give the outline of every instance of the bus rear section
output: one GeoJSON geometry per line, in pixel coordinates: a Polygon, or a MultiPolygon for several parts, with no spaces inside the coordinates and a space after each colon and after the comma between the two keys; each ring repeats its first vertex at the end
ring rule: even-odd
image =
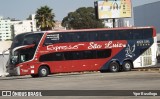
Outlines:
{"type": "Polygon", "coordinates": [[[135,59],[133,63],[134,63],[134,68],[139,68],[148,67],[155,66],[157,63],[157,52],[158,52],[157,48],[158,50],[157,45],[157,39],[156,32],[155,28],[150,29],[143,30],[144,32],[144,36],[142,36],[146,39],[138,40],[137,41],[137,46],[139,46],[139,49],[138,49],[140,53],[140,56],[136,59],[135,59]]]}
{"type": "Polygon", "coordinates": [[[129,71],[133,68],[146,67],[152,66],[156,64],[156,35],[156,30],[152,27],[142,27],[140,28],[128,28],[106,29],[96,29],[78,30],[56,31],[52,31],[43,33],[31,33],[24,35],[26,36],[21,37],[22,39],[28,37],[34,38],[33,34],[37,36],[39,34],[39,39],[35,41],[32,39],[14,47],[10,53],[11,55],[9,68],[11,67],[18,68],[18,75],[30,75],[33,77],[39,77],[37,76],[44,77],[49,74],[58,73],[70,72],[93,71],[99,71],[104,72],[109,71],[113,72],[124,71],[129,71]],[[29,42],[33,40],[33,43],[29,42]]]}

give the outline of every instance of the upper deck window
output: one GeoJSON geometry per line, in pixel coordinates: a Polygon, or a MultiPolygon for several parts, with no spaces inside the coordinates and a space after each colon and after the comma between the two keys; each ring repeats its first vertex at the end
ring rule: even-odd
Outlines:
{"type": "Polygon", "coordinates": [[[34,44],[38,44],[43,34],[41,33],[25,33],[18,35],[15,37],[11,46],[11,50],[12,49],[19,46],[27,45],[34,44]]]}
{"type": "Polygon", "coordinates": [[[152,38],[153,33],[153,29],[149,28],[147,29],[132,29],[116,30],[104,30],[92,31],[74,32],[58,33],[52,33],[48,34],[45,40],[44,45],[48,45],[58,43],[62,43],[79,42],[85,42],[102,41],[119,40],[136,40],[147,39],[152,38]]]}

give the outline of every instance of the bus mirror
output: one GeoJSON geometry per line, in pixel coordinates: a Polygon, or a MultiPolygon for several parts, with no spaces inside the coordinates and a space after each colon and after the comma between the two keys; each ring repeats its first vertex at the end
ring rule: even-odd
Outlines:
{"type": "Polygon", "coordinates": [[[12,56],[11,61],[13,64],[16,64],[18,60],[18,56],[12,56]]]}

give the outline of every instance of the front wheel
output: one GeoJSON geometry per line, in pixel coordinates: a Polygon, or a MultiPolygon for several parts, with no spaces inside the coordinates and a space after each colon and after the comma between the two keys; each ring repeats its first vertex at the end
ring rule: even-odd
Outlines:
{"type": "Polygon", "coordinates": [[[39,69],[38,73],[39,77],[44,77],[48,76],[49,72],[49,71],[48,67],[44,66],[41,66],[39,69]]]}
{"type": "Polygon", "coordinates": [[[132,67],[132,63],[128,61],[125,61],[122,66],[124,72],[125,71],[131,71],[132,67]]]}
{"type": "Polygon", "coordinates": [[[109,71],[112,72],[118,72],[120,67],[118,63],[116,62],[112,62],[111,64],[110,62],[109,71]]]}

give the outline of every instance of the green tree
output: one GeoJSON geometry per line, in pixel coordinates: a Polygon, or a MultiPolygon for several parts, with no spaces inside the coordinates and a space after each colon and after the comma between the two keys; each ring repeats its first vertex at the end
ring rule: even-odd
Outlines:
{"type": "Polygon", "coordinates": [[[62,24],[62,26],[66,27],[68,29],[81,29],[96,28],[103,28],[104,26],[103,22],[101,21],[103,20],[100,20],[96,19],[95,10],[93,7],[89,7],[85,8],[87,7],[83,7],[78,9],[74,12],[72,12],[68,13],[68,17],[67,15],[64,19],[63,17],[62,24]]]}
{"type": "Polygon", "coordinates": [[[54,18],[55,16],[53,12],[52,14],[52,9],[47,6],[42,6],[41,8],[37,9],[35,18],[37,21],[37,23],[36,23],[38,27],[39,27],[41,31],[52,30],[53,29],[55,25],[53,24],[55,23],[54,18]]]}

